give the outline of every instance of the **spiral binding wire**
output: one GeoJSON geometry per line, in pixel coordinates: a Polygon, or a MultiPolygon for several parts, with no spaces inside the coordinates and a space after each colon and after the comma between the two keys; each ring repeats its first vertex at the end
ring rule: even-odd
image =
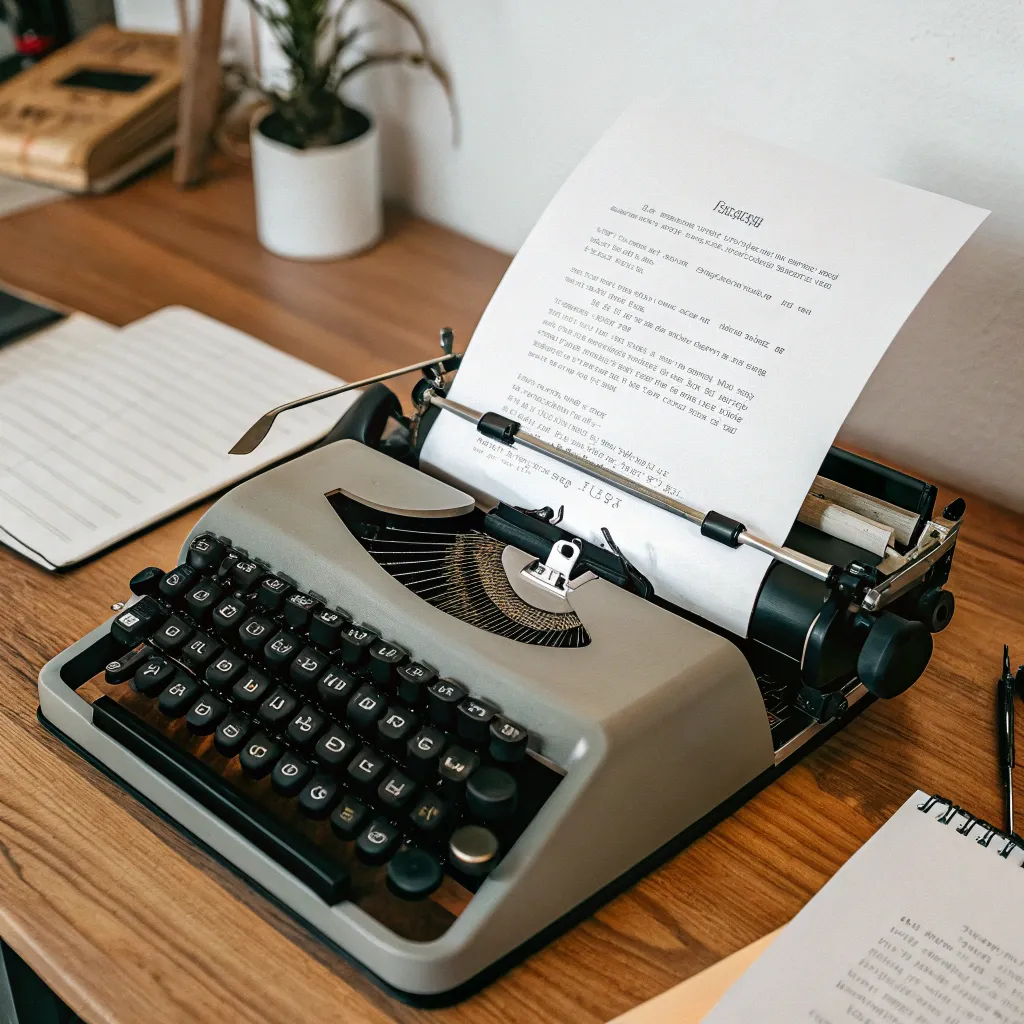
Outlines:
{"type": "MultiPolygon", "coordinates": [[[[983,835],[975,841],[987,849],[997,836],[1005,844],[998,855],[1006,860],[1015,847],[1024,851],[1024,838],[1017,834],[1009,834],[981,818],[977,818],[965,809],[940,795],[933,795],[922,804],[918,804],[918,810],[927,814],[938,804],[947,804],[947,809],[935,820],[944,825],[950,825],[959,815],[966,819],[955,828],[958,834],[969,836],[976,826],[980,826],[984,831],[983,835]]],[[[1024,861],[1020,866],[1024,869],[1024,861]]]]}

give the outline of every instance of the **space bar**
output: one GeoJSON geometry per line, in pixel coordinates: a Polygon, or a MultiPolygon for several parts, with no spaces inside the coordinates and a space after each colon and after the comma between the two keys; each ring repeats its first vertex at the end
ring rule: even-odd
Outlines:
{"type": "Polygon", "coordinates": [[[345,866],[321,850],[309,839],[288,826],[196,757],[181,750],[162,734],[106,695],[92,703],[93,721],[98,729],[112,737],[294,875],[331,906],[347,897],[349,878],[345,866]]]}

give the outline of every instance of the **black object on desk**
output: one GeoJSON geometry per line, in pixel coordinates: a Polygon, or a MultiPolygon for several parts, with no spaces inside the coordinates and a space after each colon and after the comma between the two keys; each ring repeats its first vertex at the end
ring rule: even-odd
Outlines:
{"type": "Polygon", "coordinates": [[[1014,693],[1016,685],[1016,678],[1011,670],[1008,644],[1004,646],[1003,671],[997,686],[997,723],[999,747],[999,761],[1003,778],[1005,807],[1005,831],[1009,836],[1014,836],[1013,774],[1015,763],[1014,716],[1014,693]]]}
{"type": "Polygon", "coordinates": [[[7,343],[29,334],[61,319],[63,315],[57,311],[37,304],[4,291],[0,289],[0,349],[7,343]]]}

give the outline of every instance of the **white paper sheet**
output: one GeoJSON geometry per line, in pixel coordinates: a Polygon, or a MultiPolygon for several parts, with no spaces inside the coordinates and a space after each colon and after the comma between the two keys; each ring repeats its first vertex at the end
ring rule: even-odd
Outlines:
{"type": "Polygon", "coordinates": [[[1006,1024],[1024,1021],[1024,850],[1011,847],[997,836],[985,848],[978,843],[988,830],[978,824],[965,836],[956,831],[967,820],[960,815],[947,825],[937,820],[949,805],[940,804],[927,814],[918,809],[928,796],[918,791],[801,911],[704,1019],[704,1024],[790,1024],[800,1020],[815,1024],[951,1022],[1006,1024]]]}
{"type": "Polygon", "coordinates": [[[326,432],[356,396],[349,394],[282,415],[257,451],[248,456],[228,456],[228,450],[259,415],[284,401],[339,384],[335,377],[190,309],[169,307],[119,330],[81,315],[0,350],[0,541],[48,568],[72,564],[312,443],[326,432]]]}
{"type": "MultiPolygon", "coordinates": [[[[552,201],[515,259],[484,313],[450,397],[482,412],[501,411],[524,423],[524,429],[697,507],[736,517],[757,534],[782,543],[832,440],[881,355],[926,289],[987,213],[935,194],[821,165],[802,155],[708,126],[664,104],[625,114],[596,145],[552,201]]],[[[769,559],[749,549],[731,550],[701,537],[694,527],[556,463],[484,441],[471,425],[443,413],[428,435],[423,461],[480,494],[531,507],[565,505],[565,526],[594,541],[606,526],[624,552],[653,581],[657,593],[743,635],[769,559]]]]}

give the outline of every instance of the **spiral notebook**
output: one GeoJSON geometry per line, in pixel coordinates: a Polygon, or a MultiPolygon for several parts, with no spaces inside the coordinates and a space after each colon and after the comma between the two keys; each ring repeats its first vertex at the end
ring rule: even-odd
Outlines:
{"type": "Polygon", "coordinates": [[[867,1024],[1024,1024],[1024,840],[1007,835],[948,800],[917,791],[806,906],[703,1019],[704,1024],[788,1024],[800,1021],[829,1024],[857,1021],[867,1024]]]}

